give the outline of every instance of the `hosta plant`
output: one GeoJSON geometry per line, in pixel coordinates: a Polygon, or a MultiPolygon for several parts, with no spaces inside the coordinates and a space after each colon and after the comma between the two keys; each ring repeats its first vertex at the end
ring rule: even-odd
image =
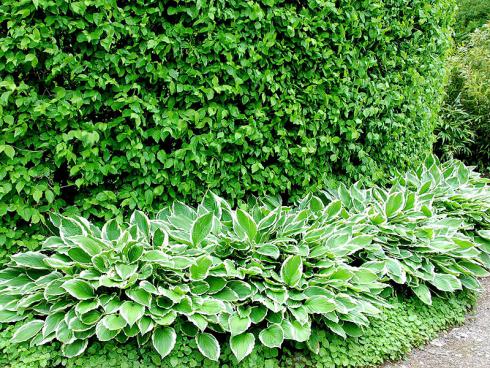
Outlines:
{"type": "Polygon", "coordinates": [[[305,342],[312,351],[319,351],[318,331],[326,328],[341,336],[360,336],[370,318],[379,314],[396,284],[413,292],[424,302],[430,305],[432,294],[479,288],[477,277],[486,276],[490,261],[490,191],[486,181],[458,162],[440,163],[431,158],[420,170],[396,178],[390,188],[365,188],[355,185],[308,196],[295,206],[285,206],[272,197],[253,201],[242,208],[234,209],[223,199],[209,192],[196,209],[178,201],[163,210],[153,220],[137,210],[126,224],[111,220],[99,228],[81,217],[54,215],[50,218],[59,233],[45,241],[41,250],[15,254],[0,275],[0,322],[26,321],[14,334],[13,341],[44,344],[54,340],[61,341],[65,355],[70,357],[82,354],[91,339],[126,341],[135,337],[139,344],[151,343],[162,357],[171,352],[179,335],[193,337],[201,353],[209,359],[218,360],[222,343],[226,341],[239,362],[250,353],[256,344],[279,348],[286,340],[305,342]]]}

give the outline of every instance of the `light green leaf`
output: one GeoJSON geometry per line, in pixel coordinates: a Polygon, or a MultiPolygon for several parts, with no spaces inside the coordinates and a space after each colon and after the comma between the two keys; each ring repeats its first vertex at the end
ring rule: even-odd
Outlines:
{"type": "Polygon", "coordinates": [[[85,340],[76,340],[73,342],[69,344],[63,344],[62,347],[62,352],[65,357],[72,358],[82,354],[85,350],[86,349],[88,344],[88,339],[83,339],[85,340]]]}
{"type": "Polygon", "coordinates": [[[234,218],[233,224],[236,234],[241,237],[241,234],[244,233],[246,237],[247,237],[249,241],[254,241],[257,233],[257,225],[251,215],[245,211],[238,209],[234,218]]]}
{"type": "Polygon", "coordinates": [[[300,281],[302,276],[303,268],[302,258],[298,255],[290,255],[283,263],[280,271],[281,277],[284,283],[291,287],[296,286],[300,281]]]}
{"type": "Polygon", "coordinates": [[[421,284],[415,287],[411,287],[412,290],[419,299],[423,302],[428,305],[432,305],[432,302],[431,293],[428,287],[424,284],[421,284]]]}
{"type": "Polygon", "coordinates": [[[151,306],[152,296],[149,292],[144,289],[139,287],[134,287],[136,288],[126,290],[125,292],[128,297],[134,301],[149,308],[151,306]]]}
{"type": "Polygon", "coordinates": [[[213,213],[208,213],[199,217],[193,222],[191,230],[191,239],[194,246],[198,245],[207,237],[210,232],[212,228],[213,222],[213,213]]]}
{"type": "Polygon", "coordinates": [[[170,327],[158,327],[154,332],[152,336],[152,342],[154,347],[160,355],[163,358],[169,354],[173,349],[175,345],[176,341],[176,334],[174,329],[170,327]]]}
{"type": "Polygon", "coordinates": [[[284,333],[280,325],[274,324],[263,330],[259,333],[259,338],[263,345],[270,348],[280,348],[284,340],[284,333]]]}
{"type": "Polygon", "coordinates": [[[252,352],[255,344],[255,338],[253,334],[249,333],[245,333],[243,334],[230,337],[230,347],[233,353],[239,362],[241,361],[252,352]]]}
{"type": "Polygon", "coordinates": [[[319,314],[323,314],[331,312],[335,310],[336,306],[334,302],[326,296],[322,295],[313,296],[306,300],[305,305],[309,312],[313,314],[317,313],[319,314]]]}
{"type": "Polygon", "coordinates": [[[71,295],[76,298],[80,300],[84,300],[91,299],[95,296],[94,290],[91,285],[87,282],[82,280],[77,279],[73,279],[65,282],[60,286],[67,291],[71,295]]]}
{"type": "Polygon", "coordinates": [[[404,198],[403,193],[399,192],[395,192],[397,193],[392,193],[388,198],[388,199],[385,204],[385,214],[387,218],[390,218],[394,216],[403,208],[404,202],[404,198]]]}
{"type": "Polygon", "coordinates": [[[217,339],[212,335],[208,333],[198,333],[195,338],[199,351],[206,357],[211,360],[218,361],[220,354],[220,347],[217,339]]]}
{"type": "Polygon", "coordinates": [[[212,263],[212,259],[208,256],[200,256],[196,261],[196,263],[190,266],[190,274],[191,280],[203,280],[207,277],[210,266],[211,267],[212,263]]]}
{"type": "Polygon", "coordinates": [[[29,252],[20,253],[16,254],[11,257],[14,262],[19,266],[22,266],[27,268],[40,269],[48,269],[50,268],[44,261],[47,257],[43,254],[39,252],[27,251],[29,252]]]}
{"type": "Polygon", "coordinates": [[[436,288],[442,291],[453,292],[462,288],[461,282],[453,275],[446,274],[442,274],[438,273],[440,274],[435,274],[434,280],[430,282],[436,287],[436,288]]]}
{"type": "Polygon", "coordinates": [[[120,310],[120,314],[129,325],[130,326],[134,325],[144,314],[145,312],[145,307],[142,305],[135,302],[126,301],[121,305],[120,310]]]}
{"type": "Polygon", "coordinates": [[[242,333],[247,331],[251,324],[251,321],[249,316],[244,317],[240,317],[238,314],[234,314],[229,317],[228,322],[230,333],[233,335],[237,335],[242,334],[242,333]]]}
{"type": "Polygon", "coordinates": [[[19,327],[14,333],[12,339],[12,343],[18,343],[26,341],[32,338],[40,332],[44,325],[44,321],[40,320],[33,320],[19,327]]]}

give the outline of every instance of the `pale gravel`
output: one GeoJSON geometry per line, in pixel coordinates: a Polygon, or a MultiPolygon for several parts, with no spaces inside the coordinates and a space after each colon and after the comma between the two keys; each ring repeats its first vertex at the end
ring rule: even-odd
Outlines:
{"type": "Polygon", "coordinates": [[[470,312],[464,325],[452,329],[442,334],[424,346],[411,352],[403,361],[385,364],[382,368],[490,368],[490,277],[481,281],[484,290],[479,296],[476,308],[470,312]]]}

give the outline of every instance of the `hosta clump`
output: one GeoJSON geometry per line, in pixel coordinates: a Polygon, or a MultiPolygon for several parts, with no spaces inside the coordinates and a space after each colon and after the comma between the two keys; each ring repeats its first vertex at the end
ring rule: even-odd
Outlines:
{"type": "Polygon", "coordinates": [[[453,292],[464,287],[477,291],[480,287],[477,277],[487,276],[490,265],[490,190],[487,179],[482,178],[458,161],[450,161],[442,164],[434,157],[430,157],[425,164],[415,171],[411,171],[394,179],[390,190],[377,187],[364,189],[354,185],[349,188],[342,186],[336,191],[327,191],[323,193],[326,198],[340,200],[350,216],[344,226],[350,227],[352,223],[365,224],[367,232],[373,236],[373,246],[358,253],[355,257],[364,262],[363,266],[385,275],[396,283],[406,285],[424,302],[431,304],[431,290],[453,292]]]}
{"type": "MultiPolygon", "coordinates": [[[[270,347],[280,347],[284,340],[307,341],[315,349],[315,335],[310,331],[313,319],[343,336],[360,334],[360,326],[368,325],[368,316],[376,315],[384,301],[379,295],[386,285],[378,281],[378,275],[366,268],[348,265],[346,255],[329,258],[322,252],[312,252],[315,246],[323,242],[326,232],[310,223],[311,209],[291,208],[272,203],[255,207],[250,213],[240,209],[235,211],[223,200],[210,193],[196,210],[178,201],[152,221],[140,212],[134,212],[129,223],[120,225],[113,219],[99,229],[83,218],[54,215],[51,222],[59,228],[59,235],[47,239],[39,252],[27,252],[14,255],[7,268],[0,273],[1,322],[14,322],[33,314],[35,318],[16,331],[13,340],[19,342],[29,340],[34,344],[42,344],[55,340],[61,341],[66,356],[74,356],[83,352],[91,337],[104,341],[115,339],[122,342],[134,337],[141,343],[150,342],[163,357],[173,349],[178,334],[194,336],[200,351],[208,358],[217,360],[220,354],[219,340],[227,339],[238,361],[247,356],[258,342],[270,347]]],[[[360,229],[352,231],[345,243],[357,248],[368,246],[372,238],[361,234],[360,229]]],[[[325,218],[339,218],[341,209],[337,201],[325,207],[325,218]]]]}
{"type": "Polygon", "coordinates": [[[370,317],[378,315],[395,283],[412,290],[424,303],[431,304],[431,294],[479,288],[477,277],[486,276],[490,263],[490,191],[486,181],[457,161],[441,164],[432,157],[421,169],[396,178],[389,189],[375,187],[366,189],[355,185],[308,196],[296,206],[284,206],[274,198],[257,199],[244,208],[233,210],[225,200],[209,192],[196,209],[178,201],[151,220],[141,212],[134,212],[128,224],[119,224],[113,219],[100,228],[80,217],[52,216],[52,222],[59,230],[59,235],[47,239],[40,251],[16,254],[0,275],[0,322],[14,322],[35,316],[16,331],[12,340],[42,344],[55,340],[61,341],[65,355],[74,356],[83,352],[90,339],[125,341],[134,337],[140,344],[151,343],[163,357],[171,352],[179,335],[192,336],[203,356],[218,361],[221,343],[226,340],[237,360],[243,360],[259,343],[269,347],[280,347],[286,339],[305,343],[314,353],[320,349],[318,330],[327,329],[341,336],[360,336],[370,317]]]}

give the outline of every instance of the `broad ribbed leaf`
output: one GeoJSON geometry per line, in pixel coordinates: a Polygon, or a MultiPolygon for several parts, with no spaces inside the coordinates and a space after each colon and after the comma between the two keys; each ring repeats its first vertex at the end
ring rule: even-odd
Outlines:
{"type": "Polygon", "coordinates": [[[247,317],[240,317],[239,315],[235,314],[231,316],[230,315],[228,322],[230,333],[233,335],[237,335],[242,334],[242,333],[247,331],[251,324],[251,322],[250,317],[246,316],[247,317]]]}
{"type": "Polygon", "coordinates": [[[318,296],[313,296],[306,300],[305,305],[309,312],[313,314],[315,313],[324,314],[334,311],[336,308],[335,302],[325,296],[321,295],[316,295],[318,296]]]}
{"type": "Polygon", "coordinates": [[[281,270],[281,277],[284,283],[289,286],[293,287],[297,285],[301,279],[303,270],[303,265],[301,257],[298,255],[293,255],[295,256],[290,256],[286,259],[282,265],[281,270]]]}
{"type": "Polygon", "coordinates": [[[127,323],[131,326],[135,323],[144,315],[145,311],[145,307],[142,305],[135,302],[126,301],[121,305],[120,309],[120,313],[121,315],[127,323]]]}
{"type": "Polygon", "coordinates": [[[272,325],[267,328],[262,330],[259,334],[259,338],[263,345],[268,346],[266,347],[272,348],[281,347],[284,340],[284,333],[280,325],[272,325]]]}
{"type": "Polygon", "coordinates": [[[249,333],[245,333],[243,334],[230,337],[230,347],[235,357],[236,357],[239,363],[242,360],[252,352],[255,345],[255,338],[253,334],[249,333]]]}
{"type": "Polygon", "coordinates": [[[420,284],[420,285],[411,288],[412,290],[419,299],[423,302],[428,305],[431,305],[432,303],[431,293],[428,287],[424,284],[420,284]]]}
{"type": "Polygon", "coordinates": [[[238,209],[236,212],[236,217],[234,220],[234,229],[238,236],[241,236],[242,232],[250,241],[254,241],[257,233],[257,225],[253,219],[250,214],[245,211],[238,209]]]}
{"type": "Polygon", "coordinates": [[[125,292],[128,297],[134,301],[149,308],[151,306],[152,296],[149,292],[144,289],[139,287],[134,287],[136,288],[126,290],[125,292]]]}
{"type": "Polygon", "coordinates": [[[158,327],[153,333],[152,338],[152,342],[154,347],[160,355],[163,358],[169,354],[173,349],[175,345],[176,341],[176,334],[174,329],[170,327],[158,327]]]}
{"type": "Polygon", "coordinates": [[[84,300],[91,299],[95,296],[94,290],[91,285],[87,282],[82,280],[77,279],[73,279],[65,282],[60,286],[67,291],[71,295],[76,298],[80,300],[84,300]]]}
{"type": "Polygon", "coordinates": [[[196,263],[191,266],[190,267],[190,275],[192,280],[202,280],[206,278],[208,274],[209,269],[212,264],[212,261],[210,257],[206,256],[202,256],[196,260],[196,263]]]}
{"type": "Polygon", "coordinates": [[[49,266],[43,261],[47,257],[43,254],[38,252],[34,252],[28,251],[30,252],[20,253],[12,256],[12,260],[19,266],[36,269],[49,269],[49,266]]]}
{"type": "Polygon", "coordinates": [[[15,331],[12,338],[12,342],[17,343],[23,342],[29,340],[39,333],[44,325],[44,321],[40,320],[32,320],[21,326],[15,331]]]}
{"type": "Polygon", "coordinates": [[[86,340],[76,340],[70,344],[66,344],[62,345],[62,352],[65,357],[72,358],[82,354],[85,350],[86,349],[88,344],[88,340],[84,339],[86,340]]]}
{"type": "Polygon", "coordinates": [[[218,361],[220,354],[220,347],[218,342],[216,338],[212,335],[208,333],[198,333],[195,338],[199,351],[206,357],[211,360],[218,361]]]}
{"type": "Polygon", "coordinates": [[[388,199],[385,204],[385,214],[387,218],[390,218],[398,213],[402,208],[404,204],[404,200],[403,193],[398,192],[391,194],[388,198],[388,199]]]}
{"type": "Polygon", "coordinates": [[[191,230],[191,237],[192,243],[196,246],[200,244],[207,236],[210,232],[212,228],[213,222],[213,213],[208,213],[199,217],[193,222],[191,230]]]}

